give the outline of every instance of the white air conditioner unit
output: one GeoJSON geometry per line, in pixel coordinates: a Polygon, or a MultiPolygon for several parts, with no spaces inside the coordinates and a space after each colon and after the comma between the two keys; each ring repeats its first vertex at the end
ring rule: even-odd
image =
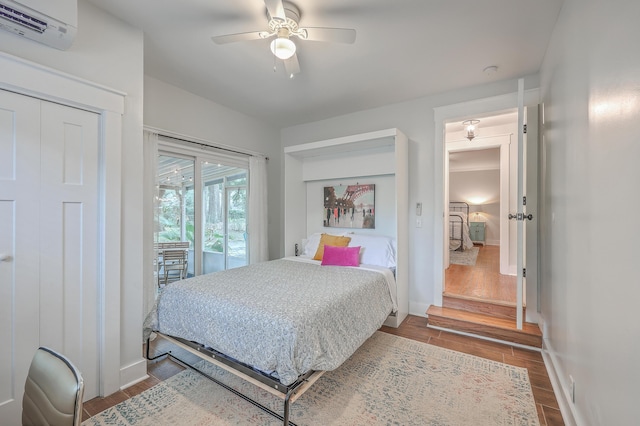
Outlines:
{"type": "Polygon", "coordinates": [[[0,0],[0,28],[15,34],[64,51],[70,47],[77,32],[77,0],[0,0]]]}

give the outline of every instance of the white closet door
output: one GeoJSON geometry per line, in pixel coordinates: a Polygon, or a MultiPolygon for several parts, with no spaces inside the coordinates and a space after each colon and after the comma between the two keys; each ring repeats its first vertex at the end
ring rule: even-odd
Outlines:
{"type": "Polygon", "coordinates": [[[0,255],[3,259],[0,263],[0,343],[0,397],[0,419],[5,419],[10,424],[20,424],[21,406],[24,383],[32,357],[39,343],[39,290],[40,268],[39,233],[40,149],[40,121],[38,100],[0,90],[0,255]]]}
{"type": "Polygon", "coordinates": [[[48,346],[67,355],[82,372],[85,382],[85,400],[98,395],[98,280],[98,169],[99,115],[0,90],[0,254],[4,260],[0,262],[0,341],[5,342],[0,347],[0,418],[19,425],[24,384],[31,360],[38,346],[48,346]]]}
{"type": "Polygon", "coordinates": [[[40,315],[40,344],[60,351],[69,357],[80,370],[85,381],[85,400],[98,395],[98,295],[97,289],[98,285],[98,130],[99,118],[97,114],[47,102],[41,102],[41,142],[40,231],[40,266],[41,270],[40,289],[41,302],[40,315]]]}

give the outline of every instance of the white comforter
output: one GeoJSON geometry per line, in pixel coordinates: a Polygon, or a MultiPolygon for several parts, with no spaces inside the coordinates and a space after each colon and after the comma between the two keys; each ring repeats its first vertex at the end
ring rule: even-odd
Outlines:
{"type": "Polygon", "coordinates": [[[264,372],[272,373],[285,385],[294,382],[299,375],[311,370],[331,370],[337,368],[367,339],[381,326],[394,307],[388,280],[394,278],[390,271],[382,268],[378,271],[366,268],[325,266],[313,261],[296,261],[287,258],[187,279],[170,284],[162,290],[154,308],[145,321],[145,336],[154,331],[201,343],[264,372]]]}

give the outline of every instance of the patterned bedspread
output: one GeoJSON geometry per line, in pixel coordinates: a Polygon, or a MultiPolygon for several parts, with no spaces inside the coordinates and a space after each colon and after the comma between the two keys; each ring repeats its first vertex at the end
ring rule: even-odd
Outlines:
{"type": "Polygon", "coordinates": [[[311,370],[332,370],[340,365],[383,324],[394,305],[390,293],[388,275],[363,268],[320,266],[319,262],[303,262],[286,258],[200,276],[172,283],[162,290],[154,308],[145,321],[145,336],[152,330],[203,344],[262,371],[274,375],[285,385],[294,382],[299,375],[311,370]]]}

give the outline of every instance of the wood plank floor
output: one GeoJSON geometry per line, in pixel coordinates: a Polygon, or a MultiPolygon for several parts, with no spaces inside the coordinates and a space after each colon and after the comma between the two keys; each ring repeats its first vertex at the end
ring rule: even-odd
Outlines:
{"type": "Polygon", "coordinates": [[[476,245],[479,251],[475,266],[451,264],[445,272],[445,295],[453,295],[516,304],[516,276],[500,275],[499,252],[499,246],[484,246],[476,245]]]}
{"type": "MultiPolygon", "coordinates": [[[[431,329],[426,327],[427,318],[410,315],[397,329],[383,326],[381,331],[411,339],[516,366],[527,368],[531,383],[541,426],[549,426],[564,425],[557,401],[554,394],[542,357],[540,353],[506,345],[482,340],[431,329]]],[[[86,402],[84,406],[83,420],[125,400],[132,397],[182,371],[185,367],[165,357],[164,357],[154,361],[148,361],[148,370],[149,378],[131,387],[104,398],[96,398],[86,402]]]]}

